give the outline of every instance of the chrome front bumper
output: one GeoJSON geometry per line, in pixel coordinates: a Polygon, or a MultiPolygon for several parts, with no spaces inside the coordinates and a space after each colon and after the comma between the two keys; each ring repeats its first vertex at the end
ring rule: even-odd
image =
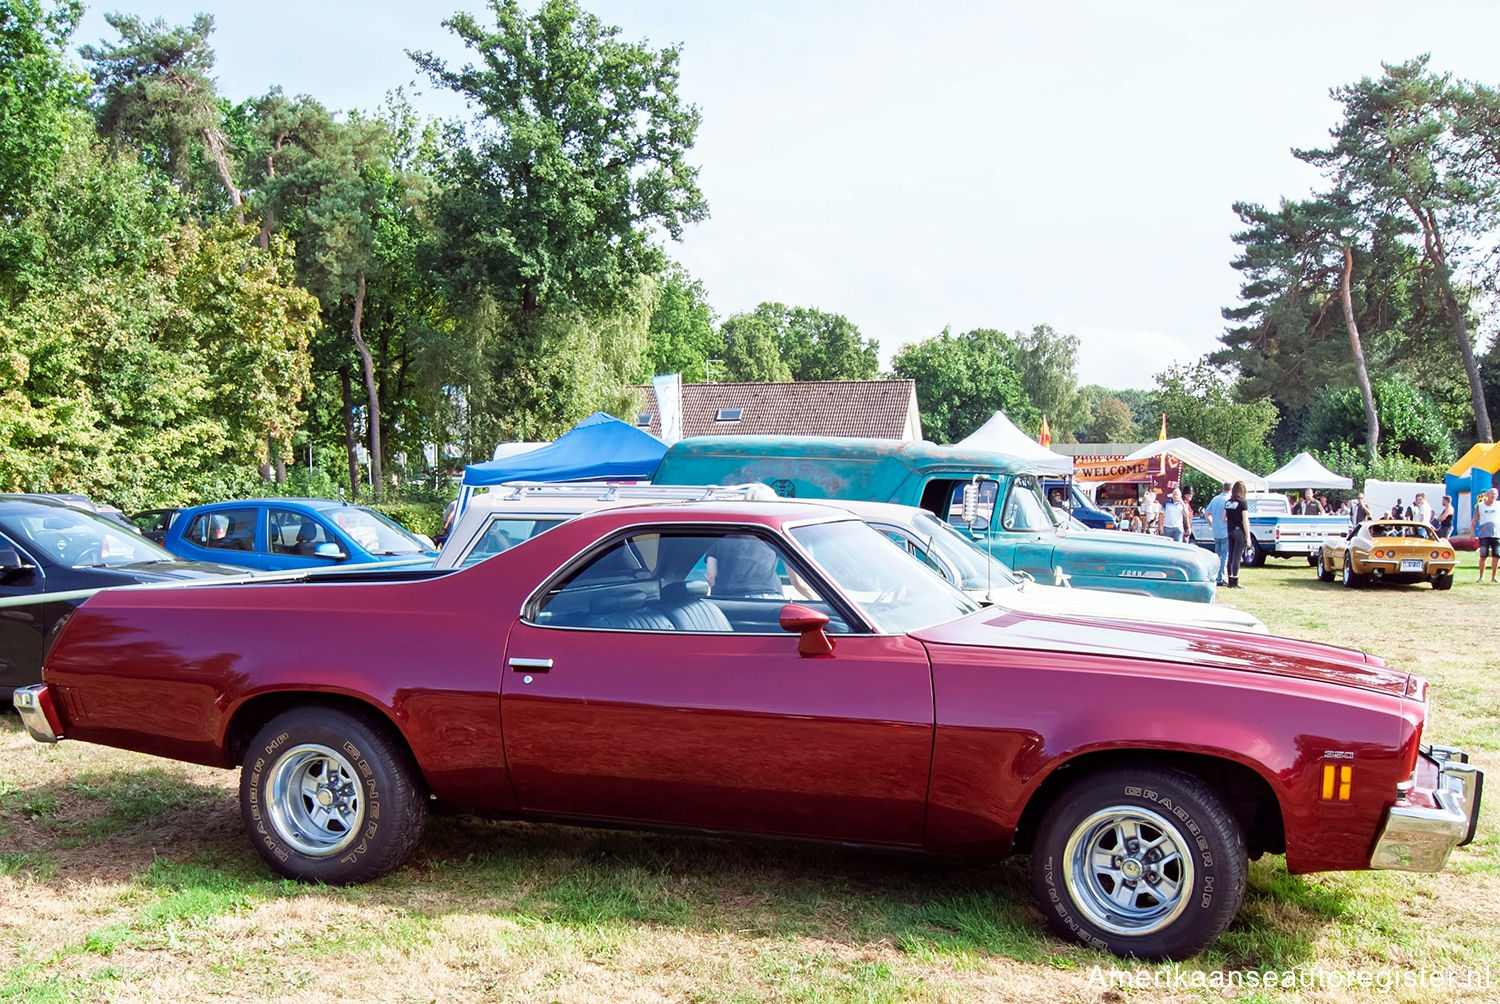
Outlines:
{"type": "Polygon", "coordinates": [[[54,728],[47,712],[50,708],[51,697],[44,683],[15,689],[13,693],[13,704],[19,714],[23,724],[33,739],[40,742],[57,743],[62,736],[54,728]]]}
{"type": "Polygon", "coordinates": [[[1475,835],[1483,783],[1483,772],[1469,764],[1466,753],[1449,747],[1434,746],[1422,751],[1412,782],[1404,786],[1395,805],[1389,808],[1370,860],[1371,868],[1429,872],[1442,870],[1453,848],[1469,843],[1475,835]]]}

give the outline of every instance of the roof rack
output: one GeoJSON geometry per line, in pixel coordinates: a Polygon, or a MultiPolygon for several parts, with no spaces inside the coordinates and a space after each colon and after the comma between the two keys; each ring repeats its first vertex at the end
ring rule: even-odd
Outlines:
{"type": "Polygon", "coordinates": [[[762,483],[751,483],[736,485],[699,485],[613,484],[594,482],[536,482],[518,481],[499,484],[492,491],[509,500],[536,498],[592,499],[602,501],[637,499],[644,501],[692,501],[773,500],[778,497],[769,486],[762,483]]]}

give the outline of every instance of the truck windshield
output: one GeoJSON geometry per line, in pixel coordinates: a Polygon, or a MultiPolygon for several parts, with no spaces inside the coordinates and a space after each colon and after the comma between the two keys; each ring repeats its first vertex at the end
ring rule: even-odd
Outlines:
{"type": "Polygon", "coordinates": [[[1006,530],[1022,532],[1047,532],[1057,530],[1058,526],[1051,507],[1048,503],[1036,478],[1031,475],[1019,475],[1012,478],[1002,515],[1002,525],[1006,530]]]}

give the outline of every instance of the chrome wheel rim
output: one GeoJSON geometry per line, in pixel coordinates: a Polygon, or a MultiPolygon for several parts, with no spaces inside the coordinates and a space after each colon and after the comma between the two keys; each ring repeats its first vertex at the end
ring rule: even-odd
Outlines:
{"type": "Polygon", "coordinates": [[[1114,806],[1095,812],[1075,827],[1064,848],[1065,884],[1073,902],[1092,924],[1110,933],[1138,936],[1154,934],[1175,921],[1187,907],[1194,882],[1194,867],[1189,847],[1177,829],[1162,816],[1145,808],[1114,806]]]}
{"type": "Polygon", "coordinates": [[[1351,557],[1346,554],[1345,558],[1345,562],[1342,569],[1342,577],[1345,584],[1350,584],[1353,580],[1353,574],[1351,564],[1351,557]]]}
{"type": "Polygon", "coordinates": [[[365,817],[365,805],[360,784],[353,763],[332,749],[319,744],[303,744],[284,753],[272,769],[267,790],[267,807],[272,823],[281,839],[302,854],[315,857],[333,856],[343,852],[360,832],[365,817]]]}

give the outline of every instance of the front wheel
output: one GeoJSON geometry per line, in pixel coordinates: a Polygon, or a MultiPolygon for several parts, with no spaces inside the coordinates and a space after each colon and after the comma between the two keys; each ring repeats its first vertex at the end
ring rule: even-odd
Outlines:
{"type": "Polygon", "coordinates": [[[1220,796],[1198,777],[1168,767],[1118,768],[1086,777],[1067,790],[1046,812],[1033,845],[1033,883],[1050,926],[1058,935],[1120,955],[1152,960],[1190,958],[1216,939],[1231,923],[1240,906],[1246,884],[1247,858],[1242,832],[1220,796]]]}
{"type": "Polygon", "coordinates": [[[306,707],[289,710],[268,722],[254,737],[245,756],[240,785],[242,820],[257,850],[274,870],[291,879],[337,884],[366,882],[394,870],[410,855],[425,828],[427,801],[419,774],[405,747],[381,728],[361,716],[325,707],[306,707]]]}

